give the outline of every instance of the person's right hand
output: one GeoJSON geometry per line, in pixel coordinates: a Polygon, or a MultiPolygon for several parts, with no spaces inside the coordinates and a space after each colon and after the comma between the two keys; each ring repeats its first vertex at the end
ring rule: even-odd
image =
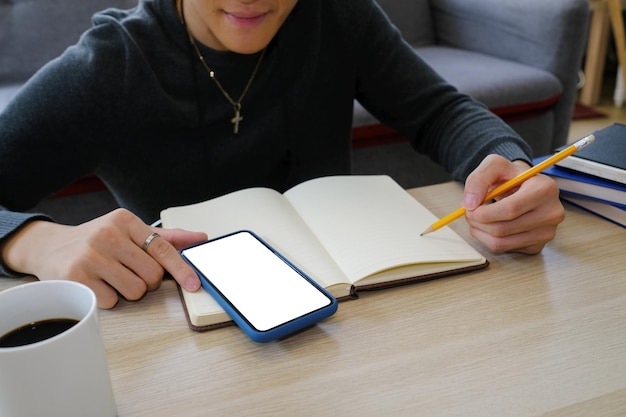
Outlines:
{"type": "Polygon", "coordinates": [[[522,161],[511,162],[498,155],[489,155],[481,163],[467,178],[465,186],[463,205],[467,210],[466,219],[470,227],[470,233],[495,253],[504,252],[518,252],[528,254],[539,254],[547,243],[555,237],[558,225],[565,219],[565,211],[559,199],[559,190],[557,184],[547,175],[535,175],[510,192],[496,198],[496,202],[492,204],[482,204],[489,191],[530,168],[528,164],[522,161]]]}
{"type": "Polygon", "coordinates": [[[199,278],[178,254],[179,248],[207,239],[206,233],[185,231],[178,229],[163,229],[150,227],[129,211],[124,209],[118,209],[108,214],[77,226],[67,226],[45,221],[32,221],[17,231],[0,249],[0,253],[7,266],[17,272],[34,275],[41,280],[64,279],[80,282],[90,287],[95,292],[100,308],[111,308],[117,304],[120,295],[129,300],[138,300],[148,291],[153,291],[160,286],[165,271],[169,272],[183,288],[194,292],[200,288],[199,278]],[[145,251],[142,247],[147,238],[155,232],[161,235],[152,240],[145,251]]]}

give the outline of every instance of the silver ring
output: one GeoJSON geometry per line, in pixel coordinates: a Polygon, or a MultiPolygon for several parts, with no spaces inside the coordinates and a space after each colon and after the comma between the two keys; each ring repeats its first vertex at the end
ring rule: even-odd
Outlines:
{"type": "Polygon", "coordinates": [[[151,233],[145,240],[142,246],[142,249],[147,252],[148,247],[154,238],[159,237],[161,236],[158,233],[154,232],[155,233],[151,233]]]}

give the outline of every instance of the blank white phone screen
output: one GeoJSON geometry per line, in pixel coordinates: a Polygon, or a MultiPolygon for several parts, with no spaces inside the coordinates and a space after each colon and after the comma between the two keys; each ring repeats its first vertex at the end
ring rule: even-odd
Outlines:
{"type": "Polygon", "coordinates": [[[260,331],[265,331],[331,304],[331,300],[247,231],[234,234],[184,250],[184,254],[187,258],[240,313],[255,328],[260,331]]]}

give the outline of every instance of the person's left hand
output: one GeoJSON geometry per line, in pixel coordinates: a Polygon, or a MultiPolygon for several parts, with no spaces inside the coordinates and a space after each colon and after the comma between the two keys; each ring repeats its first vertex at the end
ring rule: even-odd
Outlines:
{"type": "Polygon", "coordinates": [[[498,155],[489,155],[481,163],[467,178],[464,192],[463,205],[466,209],[466,219],[470,227],[470,233],[494,252],[519,252],[529,254],[538,254],[547,243],[555,237],[557,227],[565,218],[564,209],[559,199],[559,188],[550,177],[539,174],[527,180],[517,188],[497,198],[495,203],[482,204],[487,193],[494,188],[530,168],[527,163],[520,161],[511,162],[498,155]]]}

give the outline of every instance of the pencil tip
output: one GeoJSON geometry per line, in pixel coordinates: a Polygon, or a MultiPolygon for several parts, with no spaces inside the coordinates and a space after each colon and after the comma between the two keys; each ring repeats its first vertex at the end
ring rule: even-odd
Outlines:
{"type": "Polygon", "coordinates": [[[430,233],[434,231],[435,230],[431,227],[433,226],[430,226],[419,235],[422,236],[423,236],[430,233]]]}

